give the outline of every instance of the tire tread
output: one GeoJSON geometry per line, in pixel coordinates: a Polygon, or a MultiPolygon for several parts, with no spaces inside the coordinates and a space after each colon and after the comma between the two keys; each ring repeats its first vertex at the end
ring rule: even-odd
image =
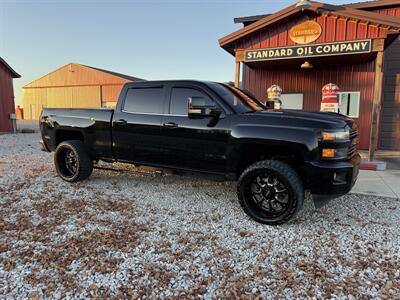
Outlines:
{"type": "Polygon", "coordinates": [[[243,172],[239,178],[238,182],[237,193],[240,204],[242,208],[246,213],[248,215],[256,221],[262,223],[270,225],[280,225],[286,223],[295,218],[299,211],[302,209],[304,200],[304,189],[303,184],[299,176],[295,170],[287,164],[283,162],[276,160],[264,160],[255,163],[246,168],[243,172]],[[293,205],[288,215],[280,220],[276,221],[266,221],[255,216],[249,211],[244,202],[245,200],[242,195],[242,188],[243,180],[249,173],[260,169],[270,169],[279,173],[289,181],[297,197],[296,201],[296,205],[293,205]]]}
{"type": "MultiPolygon", "coordinates": [[[[88,178],[92,174],[93,168],[93,161],[88,154],[86,150],[83,142],[79,140],[68,140],[59,144],[56,150],[56,154],[59,148],[67,146],[73,149],[77,153],[77,157],[79,164],[78,176],[74,177],[69,180],[64,177],[57,171],[62,179],[71,182],[75,182],[82,181],[88,178]]],[[[55,164],[57,164],[56,159],[55,160],[55,164]]]]}

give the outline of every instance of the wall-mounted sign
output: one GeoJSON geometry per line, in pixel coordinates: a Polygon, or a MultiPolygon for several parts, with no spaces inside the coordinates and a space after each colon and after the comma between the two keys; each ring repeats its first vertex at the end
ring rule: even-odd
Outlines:
{"type": "Polygon", "coordinates": [[[271,48],[248,50],[244,51],[244,62],[262,61],[286,59],[299,58],[328,56],[343,55],[367,53],[370,53],[372,49],[372,44],[371,40],[360,40],[356,41],[352,41],[309,45],[305,46],[296,46],[275,48],[271,48]]]}
{"type": "Polygon", "coordinates": [[[302,23],[301,23],[293,27],[289,30],[289,36],[292,41],[298,44],[308,44],[317,40],[320,36],[322,32],[322,28],[321,28],[320,24],[314,21],[307,21],[302,23]]]}

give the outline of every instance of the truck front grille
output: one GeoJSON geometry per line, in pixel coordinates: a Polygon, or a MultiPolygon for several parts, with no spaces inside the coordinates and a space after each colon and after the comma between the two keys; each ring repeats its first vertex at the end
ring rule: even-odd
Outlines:
{"type": "Polygon", "coordinates": [[[356,155],[357,153],[357,147],[359,140],[359,135],[358,128],[356,124],[355,123],[350,131],[350,136],[351,144],[348,149],[348,159],[350,159],[356,155]]]}

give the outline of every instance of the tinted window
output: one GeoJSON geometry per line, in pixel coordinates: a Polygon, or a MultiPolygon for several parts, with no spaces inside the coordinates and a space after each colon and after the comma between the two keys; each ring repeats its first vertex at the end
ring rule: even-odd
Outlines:
{"type": "Polygon", "coordinates": [[[225,101],[227,103],[232,106],[234,110],[239,113],[251,111],[256,110],[261,110],[266,109],[256,98],[247,91],[243,90],[223,84],[215,83],[210,83],[210,85],[216,93],[222,97],[225,101]]]}
{"type": "Polygon", "coordinates": [[[215,106],[215,103],[204,93],[198,90],[189,88],[173,88],[171,95],[170,110],[170,114],[183,115],[188,115],[188,97],[196,98],[196,102],[206,106],[215,106]]]}
{"type": "Polygon", "coordinates": [[[153,114],[151,113],[163,114],[163,105],[164,101],[163,88],[159,87],[160,88],[139,88],[129,89],[124,103],[124,111],[135,113],[146,113],[153,114]]]}

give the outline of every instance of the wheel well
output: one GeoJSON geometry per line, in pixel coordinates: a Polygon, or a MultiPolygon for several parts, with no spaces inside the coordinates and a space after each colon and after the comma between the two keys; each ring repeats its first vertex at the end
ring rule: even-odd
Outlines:
{"type": "Polygon", "coordinates": [[[298,165],[302,163],[303,159],[300,152],[297,150],[292,148],[276,146],[272,146],[256,144],[251,144],[242,146],[241,157],[239,164],[238,162],[236,173],[238,178],[244,170],[251,165],[259,161],[270,159],[277,160],[284,162],[291,166],[299,173],[298,165]]]}
{"type": "Polygon", "coordinates": [[[56,146],[57,146],[61,143],[68,140],[77,140],[84,141],[84,139],[82,133],[77,131],[63,130],[58,130],[56,133],[56,146]]]}

